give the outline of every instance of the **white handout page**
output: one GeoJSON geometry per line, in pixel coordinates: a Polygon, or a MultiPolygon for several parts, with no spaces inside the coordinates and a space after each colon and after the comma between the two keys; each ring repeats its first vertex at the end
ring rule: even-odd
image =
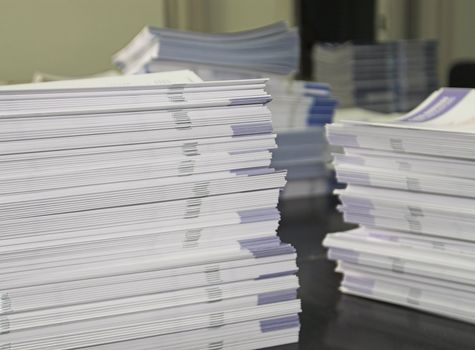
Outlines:
{"type": "Polygon", "coordinates": [[[345,147],[345,154],[335,154],[334,157],[335,164],[350,165],[362,165],[372,167],[383,168],[387,170],[400,171],[404,171],[425,174],[429,174],[452,177],[457,177],[475,179],[475,163],[469,160],[440,157],[438,156],[419,155],[406,153],[397,153],[393,152],[349,147],[345,147]]]}
{"type": "Polygon", "coordinates": [[[343,123],[353,124],[357,126],[399,128],[403,128],[449,132],[475,133],[475,113],[472,108],[475,103],[475,89],[451,88],[442,88],[431,94],[428,98],[412,111],[401,117],[388,122],[371,122],[344,120],[343,123]]]}
{"type": "Polygon", "coordinates": [[[89,88],[118,87],[151,86],[163,84],[186,83],[195,83],[202,82],[202,79],[190,70],[180,70],[178,71],[162,72],[149,74],[106,77],[96,78],[78,79],[37,83],[17,84],[0,86],[0,91],[27,90],[57,89],[70,88],[89,88]]]}

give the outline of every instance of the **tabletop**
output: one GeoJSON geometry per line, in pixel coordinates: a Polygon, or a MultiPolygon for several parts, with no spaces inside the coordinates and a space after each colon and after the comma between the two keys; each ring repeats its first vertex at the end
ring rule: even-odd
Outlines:
{"type": "Polygon", "coordinates": [[[299,343],[265,349],[270,350],[344,350],[401,349],[406,350],[419,349],[450,350],[457,349],[462,350],[475,349],[475,325],[469,324],[398,306],[342,294],[338,290],[340,276],[333,271],[335,267],[334,263],[327,260],[321,243],[326,233],[339,231],[354,227],[343,222],[341,215],[334,209],[337,201],[335,197],[320,197],[320,198],[289,200],[280,203],[282,218],[279,235],[283,241],[293,244],[297,250],[299,270],[298,274],[300,285],[299,295],[302,301],[301,326],[299,343]]]}

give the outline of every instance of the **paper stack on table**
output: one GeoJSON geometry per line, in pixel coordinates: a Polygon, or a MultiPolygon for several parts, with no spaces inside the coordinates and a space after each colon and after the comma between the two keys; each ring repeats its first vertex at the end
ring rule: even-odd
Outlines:
{"type": "Polygon", "coordinates": [[[191,70],[124,77],[113,77],[4,87],[0,89],[0,296],[0,348],[12,350],[107,349],[253,349],[293,342],[298,340],[300,303],[296,298],[297,279],[294,249],[276,238],[279,216],[276,206],[286,173],[270,168],[271,152],[276,146],[267,102],[272,98],[264,90],[266,79],[203,82],[191,70]]]}
{"type": "Polygon", "coordinates": [[[314,47],[313,54],[313,64],[314,78],[319,81],[329,82],[342,107],[356,106],[383,112],[406,112],[418,105],[437,87],[437,42],[424,40],[396,41],[395,42],[372,44],[320,44],[314,47]]]}
{"type": "Polygon", "coordinates": [[[338,261],[338,270],[345,275],[341,287],[343,292],[407,306],[475,323],[475,90],[444,88],[435,92],[418,107],[400,119],[388,123],[344,122],[328,126],[329,143],[344,146],[345,155],[336,155],[335,164],[338,180],[348,184],[347,189],[337,191],[342,203],[340,207],[347,222],[361,224],[360,228],[327,236],[323,244],[329,248],[329,258],[338,261]]]}
{"type": "Polygon", "coordinates": [[[148,72],[155,71],[158,60],[186,62],[224,66],[233,69],[237,67],[246,70],[260,71],[279,74],[287,74],[295,70],[299,57],[299,48],[298,33],[296,29],[289,29],[285,22],[278,22],[271,25],[251,30],[233,33],[208,33],[188,32],[164,28],[146,27],[125,47],[113,57],[113,61],[125,74],[134,74],[138,72],[148,72]]]}
{"type": "Polygon", "coordinates": [[[278,169],[287,169],[289,182],[283,194],[285,198],[326,194],[330,191],[329,186],[333,177],[328,169],[329,155],[327,144],[322,126],[331,121],[337,101],[331,96],[329,85],[325,84],[296,81],[291,76],[298,68],[300,52],[298,31],[290,28],[283,21],[268,26],[242,32],[218,34],[187,32],[161,28],[146,27],[125,47],[112,57],[114,64],[126,74],[158,72],[190,68],[205,80],[242,79],[269,77],[270,81],[267,86],[267,90],[273,97],[273,103],[268,107],[272,110],[275,131],[278,135],[279,150],[274,153],[272,166],[278,169]]]}

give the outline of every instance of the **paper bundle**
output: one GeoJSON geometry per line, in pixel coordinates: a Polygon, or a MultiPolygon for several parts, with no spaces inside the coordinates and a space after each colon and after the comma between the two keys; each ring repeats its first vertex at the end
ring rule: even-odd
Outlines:
{"type": "Polygon", "coordinates": [[[229,79],[247,79],[271,77],[266,89],[273,97],[273,102],[270,106],[273,115],[274,129],[278,136],[279,150],[274,152],[272,166],[278,169],[287,169],[289,182],[283,194],[285,198],[326,194],[330,191],[329,187],[332,177],[329,169],[329,154],[323,128],[324,124],[331,122],[336,105],[336,101],[331,95],[329,84],[313,83],[293,80],[290,74],[295,72],[298,67],[300,51],[298,31],[289,27],[282,21],[269,26],[236,33],[217,34],[186,32],[170,29],[146,27],[125,47],[112,57],[114,64],[126,74],[170,71],[180,69],[191,69],[206,81],[229,79]]]}
{"type": "Polygon", "coordinates": [[[269,91],[273,97],[273,101],[270,107],[275,121],[274,128],[277,133],[277,143],[279,147],[273,151],[272,166],[278,169],[287,169],[288,173],[287,177],[288,181],[283,197],[290,198],[317,196],[330,193],[333,176],[329,166],[331,159],[324,128],[325,124],[331,123],[337,103],[331,94],[330,88],[327,84],[296,81],[286,84],[277,84],[278,80],[274,78],[274,83],[270,82],[269,91]]]}
{"type": "Polygon", "coordinates": [[[319,81],[325,81],[331,84],[334,93],[342,107],[356,106],[383,112],[406,112],[418,105],[428,95],[437,87],[437,46],[435,41],[412,40],[374,44],[321,44],[314,47],[313,54],[313,64],[314,78],[319,81]]]}
{"type": "Polygon", "coordinates": [[[0,88],[0,276],[0,348],[12,350],[107,349],[254,349],[297,341],[299,329],[295,251],[275,237],[280,215],[276,208],[280,189],[285,185],[285,172],[270,168],[271,152],[276,146],[267,102],[272,98],[264,90],[266,79],[202,82],[191,70],[166,73],[25,85],[0,88]]]}
{"type": "Polygon", "coordinates": [[[126,74],[156,71],[155,67],[159,59],[164,60],[223,66],[233,69],[237,67],[247,70],[260,71],[279,74],[287,74],[295,70],[299,57],[299,43],[297,30],[288,28],[285,22],[279,22],[268,26],[241,32],[216,34],[179,31],[174,29],[146,27],[124,48],[113,57],[113,62],[126,74]]]}
{"type": "Polygon", "coordinates": [[[349,185],[346,189],[337,191],[342,203],[340,208],[347,222],[360,224],[359,228],[350,231],[328,235],[324,242],[330,258],[338,261],[338,270],[345,275],[340,289],[346,293],[394,303],[470,322],[475,322],[475,145],[475,90],[443,88],[435,92],[418,107],[400,119],[387,123],[345,122],[328,126],[329,142],[344,147],[345,155],[336,155],[335,164],[338,179],[349,185]]]}

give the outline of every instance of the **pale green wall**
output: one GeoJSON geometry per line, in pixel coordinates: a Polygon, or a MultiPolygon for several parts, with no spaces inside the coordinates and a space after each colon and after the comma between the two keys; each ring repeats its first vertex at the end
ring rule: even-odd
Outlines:
{"type": "Polygon", "coordinates": [[[146,24],[164,25],[163,0],[0,0],[0,81],[30,81],[35,70],[62,75],[87,75],[110,69],[111,55],[124,45],[146,24]]]}
{"type": "Polygon", "coordinates": [[[218,32],[229,31],[235,31],[252,28],[272,23],[279,20],[285,20],[291,25],[295,25],[294,10],[294,0],[209,0],[210,18],[210,31],[218,32]]]}

